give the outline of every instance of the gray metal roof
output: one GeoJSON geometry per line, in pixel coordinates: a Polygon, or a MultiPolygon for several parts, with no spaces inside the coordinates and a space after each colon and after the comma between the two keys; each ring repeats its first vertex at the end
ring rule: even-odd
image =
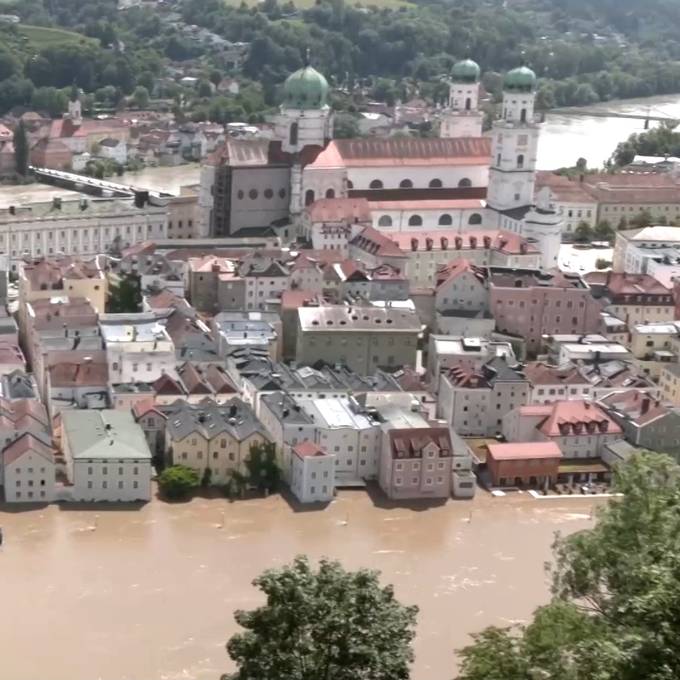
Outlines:
{"type": "Polygon", "coordinates": [[[199,434],[209,440],[223,433],[228,434],[238,441],[242,441],[257,433],[269,439],[269,434],[257,418],[250,405],[235,397],[223,404],[219,404],[208,397],[195,405],[179,400],[169,405],[158,407],[167,417],[167,432],[170,439],[174,441],[180,441],[194,433],[199,434]]]}
{"type": "Polygon", "coordinates": [[[64,437],[69,443],[69,450],[73,459],[103,459],[108,460],[151,459],[151,454],[143,430],[135,421],[130,412],[108,409],[104,410],[68,410],[61,412],[64,437]]]}

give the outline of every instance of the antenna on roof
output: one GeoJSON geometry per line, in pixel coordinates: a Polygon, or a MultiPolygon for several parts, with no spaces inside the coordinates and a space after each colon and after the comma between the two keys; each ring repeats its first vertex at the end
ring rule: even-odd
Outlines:
{"type": "Polygon", "coordinates": [[[311,65],[311,51],[309,47],[307,47],[305,51],[304,66],[307,67],[311,65]]]}

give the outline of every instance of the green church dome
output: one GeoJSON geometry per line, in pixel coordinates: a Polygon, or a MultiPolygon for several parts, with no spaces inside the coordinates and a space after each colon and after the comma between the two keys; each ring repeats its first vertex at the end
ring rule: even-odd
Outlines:
{"type": "Polygon", "coordinates": [[[290,75],[285,81],[283,90],[284,94],[283,99],[284,107],[300,109],[317,109],[325,107],[329,88],[328,82],[325,77],[310,65],[306,66],[290,75]]]}
{"type": "Polygon", "coordinates": [[[504,89],[512,91],[525,92],[530,92],[534,90],[536,85],[537,79],[535,72],[526,66],[521,66],[508,72],[505,77],[504,82],[504,89]]]}
{"type": "Polygon", "coordinates": [[[478,64],[474,61],[470,59],[465,59],[454,64],[451,75],[454,82],[474,83],[479,81],[481,70],[478,64]]]}

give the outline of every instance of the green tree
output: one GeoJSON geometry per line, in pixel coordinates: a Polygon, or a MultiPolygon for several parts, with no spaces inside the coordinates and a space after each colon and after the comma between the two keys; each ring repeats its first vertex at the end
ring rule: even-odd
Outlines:
{"type": "Polygon", "coordinates": [[[596,224],[593,230],[593,239],[599,241],[612,241],[615,236],[615,232],[613,228],[610,223],[606,220],[602,220],[596,224]]]}
{"type": "Polygon", "coordinates": [[[66,111],[68,104],[68,95],[62,90],[52,87],[40,87],[33,92],[31,101],[31,105],[34,109],[47,112],[51,117],[55,118],[59,117],[66,111]]]}
{"type": "Polygon", "coordinates": [[[150,97],[148,89],[142,85],[138,85],[135,89],[133,93],[132,98],[134,104],[137,108],[144,109],[148,106],[150,97]]]}
{"type": "Polygon", "coordinates": [[[636,228],[640,228],[652,225],[653,219],[650,211],[644,210],[629,220],[629,225],[636,228]]]}
{"type": "Polygon", "coordinates": [[[199,487],[199,476],[196,471],[188,467],[181,465],[174,465],[167,468],[159,475],[158,480],[159,489],[166,498],[173,500],[178,500],[188,497],[195,489],[199,487]]]}
{"type": "Polygon", "coordinates": [[[612,262],[603,258],[598,258],[595,263],[595,266],[597,270],[604,270],[609,268],[612,266],[612,262]]]}
{"type": "Polygon", "coordinates": [[[265,572],[253,582],[266,596],[266,604],[251,611],[236,611],[235,620],[245,631],[234,635],[227,644],[228,652],[239,668],[235,673],[221,676],[223,680],[355,680],[362,678],[373,680],[406,680],[409,676],[409,664],[413,658],[412,645],[417,608],[404,606],[396,600],[391,586],[380,586],[378,572],[363,570],[355,572],[345,571],[339,563],[322,559],[316,571],[304,557],[297,557],[290,566],[265,572]]]}
{"type": "Polygon", "coordinates": [[[623,494],[598,511],[598,521],[593,529],[557,539],[554,548],[556,563],[553,569],[553,601],[538,610],[528,625],[518,629],[489,629],[475,636],[473,644],[462,650],[462,668],[457,680],[533,680],[537,678],[568,680],[667,680],[680,677],[680,630],[677,623],[680,610],[680,466],[668,456],[643,451],[615,470],[615,489],[623,494]]]}
{"type": "Polygon", "coordinates": [[[109,289],[109,295],[107,307],[107,311],[111,313],[135,313],[140,311],[142,299],[140,281],[139,277],[135,275],[130,274],[122,276],[116,285],[111,285],[109,289]]]}
{"type": "Polygon", "coordinates": [[[27,176],[29,164],[29,145],[26,130],[23,121],[20,121],[14,133],[14,153],[16,169],[16,172],[23,177],[27,176]]]}
{"type": "Polygon", "coordinates": [[[590,242],[593,238],[593,230],[591,226],[585,221],[581,221],[577,226],[574,231],[574,237],[576,241],[581,242],[590,242]]]}
{"type": "Polygon", "coordinates": [[[281,472],[276,459],[276,448],[274,443],[264,443],[262,444],[254,444],[250,446],[249,454],[245,460],[246,475],[249,485],[262,492],[267,493],[276,490],[280,482],[281,476],[281,472]]]}
{"type": "Polygon", "coordinates": [[[356,138],[360,136],[359,126],[355,117],[350,114],[337,114],[334,121],[333,137],[337,139],[356,138]]]}

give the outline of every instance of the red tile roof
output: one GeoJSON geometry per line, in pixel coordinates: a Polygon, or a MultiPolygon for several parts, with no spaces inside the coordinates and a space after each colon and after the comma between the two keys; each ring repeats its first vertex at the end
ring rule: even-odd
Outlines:
{"type": "Polygon", "coordinates": [[[316,444],[306,439],[293,447],[293,451],[299,458],[312,457],[320,457],[329,455],[324,449],[317,444],[316,444]]]}
{"type": "MultiPolygon", "coordinates": [[[[638,274],[618,272],[591,272],[584,275],[584,280],[590,285],[600,285],[605,287],[610,294],[617,295],[635,295],[639,294],[658,295],[670,295],[671,291],[655,278],[647,274],[638,274]]],[[[668,304],[671,304],[670,299],[668,304]]]]}
{"type": "Polygon", "coordinates": [[[389,431],[390,449],[393,458],[422,458],[423,450],[430,444],[434,443],[438,450],[437,457],[444,458],[452,456],[452,448],[449,430],[445,427],[431,427],[429,428],[415,428],[393,429],[389,431]]]}
{"type": "Polygon", "coordinates": [[[528,442],[506,443],[488,444],[488,449],[489,457],[495,460],[523,460],[553,458],[562,458],[562,452],[555,442],[550,441],[546,442],[528,442]]]}
{"type": "Polygon", "coordinates": [[[437,271],[436,282],[436,288],[437,288],[461,276],[466,273],[470,273],[478,280],[480,284],[483,284],[486,278],[485,271],[481,268],[474,265],[468,260],[463,258],[455,260],[446,265],[441,266],[437,271]]]}
{"type": "Polygon", "coordinates": [[[571,364],[562,367],[549,365],[542,362],[527,362],[523,370],[527,378],[532,385],[590,385],[589,381],[581,374],[576,366],[571,364]]]}
{"type": "Polygon", "coordinates": [[[537,426],[544,435],[554,437],[575,435],[575,436],[599,433],[620,434],[622,431],[618,424],[603,410],[593,403],[582,400],[571,400],[557,402],[551,405],[551,413],[544,421],[537,426]]]}
{"type": "Polygon", "coordinates": [[[31,452],[39,455],[51,463],[54,462],[53,453],[53,449],[46,445],[31,434],[26,432],[3,450],[4,465],[9,465],[17,460],[27,453],[31,452]]]}
{"type": "Polygon", "coordinates": [[[471,230],[463,232],[456,230],[438,230],[416,230],[399,232],[389,235],[393,242],[403,251],[424,250],[430,249],[437,250],[451,250],[453,258],[457,251],[471,249],[491,249],[510,254],[539,253],[539,251],[535,245],[529,243],[517,233],[501,230],[471,230]]]}
{"type": "Polygon", "coordinates": [[[313,203],[306,209],[310,220],[313,222],[348,222],[352,223],[361,222],[371,222],[371,213],[367,199],[361,198],[334,198],[332,199],[321,199],[313,203]]]}
{"type": "Polygon", "coordinates": [[[359,167],[394,166],[471,165],[488,165],[491,152],[491,140],[485,137],[473,138],[432,138],[390,137],[378,139],[374,138],[344,139],[333,140],[318,156],[310,167],[359,167]]]}
{"type": "Polygon", "coordinates": [[[49,367],[49,378],[51,387],[78,387],[82,386],[93,387],[106,387],[108,384],[108,362],[83,362],[74,363],[62,362],[49,367]]]}
{"type": "Polygon", "coordinates": [[[350,245],[354,246],[372,255],[383,257],[398,257],[402,258],[406,257],[406,253],[401,249],[393,239],[370,226],[365,228],[360,232],[351,240],[350,245]]]}

